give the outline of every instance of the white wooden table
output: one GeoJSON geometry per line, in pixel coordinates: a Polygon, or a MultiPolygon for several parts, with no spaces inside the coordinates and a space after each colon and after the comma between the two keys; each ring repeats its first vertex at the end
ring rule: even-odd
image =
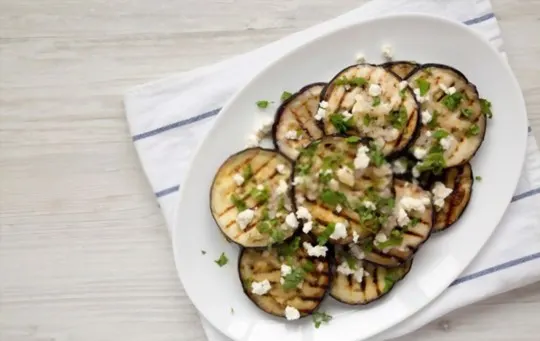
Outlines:
{"type": "MultiPolygon", "coordinates": [[[[0,341],[190,340],[203,341],[204,336],[196,313],[182,289],[176,275],[167,231],[152,193],[142,173],[128,134],[121,101],[123,92],[131,86],[225,58],[249,50],[353,8],[363,1],[291,0],[140,0],[136,1],[106,0],[66,1],[0,0],[0,341]]],[[[539,340],[540,287],[539,283],[468,307],[431,324],[401,340],[539,340]]],[[[502,27],[510,62],[524,91],[534,132],[540,138],[540,0],[492,0],[502,27]]]]}

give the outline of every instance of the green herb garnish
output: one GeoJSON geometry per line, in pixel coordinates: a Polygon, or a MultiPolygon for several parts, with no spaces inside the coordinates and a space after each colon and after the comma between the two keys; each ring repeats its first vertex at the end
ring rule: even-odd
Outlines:
{"type": "Polygon", "coordinates": [[[382,250],[386,248],[402,245],[400,244],[403,242],[403,238],[402,234],[398,230],[393,230],[390,236],[387,241],[383,242],[377,242],[376,244],[377,248],[381,249],[382,250]],[[394,234],[394,231],[398,232],[394,234]]]}
{"type": "Polygon", "coordinates": [[[440,115],[440,113],[436,110],[434,110],[432,114],[432,118],[430,122],[427,124],[428,128],[433,129],[437,127],[438,127],[438,119],[440,115]]]}
{"type": "Polygon", "coordinates": [[[283,101],[284,101],[288,99],[292,96],[292,93],[288,92],[289,91],[284,91],[281,96],[280,98],[282,102],[283,101]]]}
{"type": "Polygon", "coordinates": [[[416,83],[419,89],[420,95],[421,96],[425,96],[429,90],[430,88],[430,83],[426,80],[423,78],[418,78],[416,81],[416,83]]]}
{"type": "Polygon", "coordinates": [[[304,280],[306,273],[302,268],[293,268],[291,272],[287,275],[283,277],[284,281],[282,285],[285,290],[288,290],[296,288],[300,283],[304,280]]]}
{"type": "Polygon", "coordinates": [[[383,153],[382,152],[375,143],[371,143],[368,155],[371,161],[376,167],[380,167],[386,161],[383,153]]]}
{"type": "Polygon", "coordinates": [[[407,122],[408,117],[407,112],[405,106],[400,106],[399,110],[395,110],[391,111],[388,117],[389,122],[394,128],[398,129],[402,129],[405,125],[407,122]]]}
{"type": "Polygon", "coordinates": [[[258,204],[262,204],[267,202],[268,201],[270,196],[270,192],[268,188],[266,187],[261,188],[263,189],[257,189],[259,188],[255,187],[251,189],[250,194],[258,204]]]}
{"type": "Polygon", "coordinates": [[[342,85],[361,86],[367,84],[367,80],[365,78],[361,77],[355,77],[351,79],[349,79],[343,76],[335,81],[334,83],[337,85],[342,85]]]}
{"type": "Polygon", "coordinates": [[[264,109],[267,108],[270,102],[266,100],[260,100],[256,102],[256,105],[260,108],[264,109]]]}
{"type": "Polygon", "coordinates": [[[448,132],[442,129],[440,129],[436,131],[431,135],[436,139],[439,140],[448,136],[449,134],[448,132]]]}
{"type": "Polygon", "coordinates": [[[325,229],[317,238],[318,244],[321,245],[322,245],[326,244],[331,235],[334,233],[335,229],[335,223],[329,223],[325,229]]]}
{"type": "Polygon", "coordinates": [[[222,267],[228,263],[228,259],[224,252],[222,252],[222,254],[220,256],[215,262],[217,264],[221,267],[222,267]]]}
{"type": "Polygon", "coordinates": [[[251,164],[249,164],[245,166],[242,172],[242,175],[245,181],[247,181],[253,176],[253,172],[251,164]]]}
{"type": "Polygon", "coordinates": [[[442,102],[449,110],[453,111],[457,109],[460,104],[463,97],[463,93],[459,92],[452,93],[454,94],[444,96],[442,100],[442,102]]]}
{"type": "Polygon", "coordinates": [[[315,270],[315,266],[313,262],[312,261],[308,259],[302,266],[303,270],[307,272],[308,273],[313,272],[315,270]]]}
{"type": "Polygon", "coordinates": [[[482,181],[482,177],[480,176],[475,176],[475,180],[480,181],[482,181]]]}
{"type": "Polygon", "coordinates": [[[478,125],[474,124],[470,126],[466,132],[466,136],[469,137],[475,136],[479,134],[480,130],[480,127],[478,125]]]}
{"type": "Polygon", "coordinates": [[[330,121],[331,123],[336,129],[339,133],[343,134],[354,127],[354,122],[353,118],[351,118],[347,120],[346,121],[342,114],[334,113],[329,116],[330,121]]]}
{"type": "Polygon", "coordinates": [[[350,136],[346,138],[346,141],[349,143],[353,144],[358,142],[362,139],[360,137],[354,136],[350,136]]]}
{"type": "Polygon", "coordinates": [[[289,257],[291,256],[299,249],[300,245],[300,237],[296,236],[289,242],[282,245],[278,246],[277,250],[279,255],[283,257],[289,257]]]}
{"type": "Polygon", "coordinates": [[[334,191],[329,189],[325,189],[320,193],[320,198],[322,202],[329,205],[334,206],[338,205],[347,206],[348,203],[347,198],[342,192],[334,191]]]}
{"type": "Polygon", "coordinates": [[[379,105],[380,105],[381,101],[380,96],[377,96],[373,97],[373,99],[372,106],[375,107],[379,105]]]}
{"type": "Polygon", "coordinates": [[[239,212],[243,211],[247,209],[247,205],[246,205],[245,201],[240,198],[235,194],[233,194],[235,193],[231,194],[230,199],[232,203],[236,208],[239,212]]]}
{"type": "Polygon", "coordinates": [[[460,112],[461,112],[461,115],[467,118],[471,117],[473,113],[473,111],[469,108],[462,108],[460,112]]]}
{"type": "Polygon", "coordinates": [[[431,171],[436,174],[440,174],[445,167],[446,163],[443,152],[438,150],[439,149],[434,146],[428,154],[421,163],[418,163],[416,167],[419,172],[431,171]]]}
{"type": "Polygon", "coordinates": [[[488,118],[492,118],[493,116],[492,110],[492,106],[491,102],[486,99],[482,98],[480,98],[481,112],[488,118]]]}
{"type": "Polygon", "coordinates": [[[328,323],[332,320],[332,316],[324,312],[317,311],[312,314],[312,316],[315,328],[319,328],[323,323],[328,323]]]}
{"type": "Polygon", "coordinates": [[[387,274],[386,274],[384,279],[385,281],[385,286],[383,290],[384,293],[388,292],[393,286],[397,281],[403,277],[403,270],[402,270],[398,268],[396,269],[391,269],[387,270],[387,274]]]}
{"type": "Polygon", "coordinates": [[[415,217],[414,217],[408,222],[410,223],[408,223],[406,228],[410,228],[416,226],[420,221],[420,219],[415,217]]]}
{"type": "Polygon", "coordinates": [[[365,115],[363,118],[363,123],[365,126],[369,126],[371,123],[371,122],[375,120],[376,118],[373,117],[369,115],[365,115]]]}

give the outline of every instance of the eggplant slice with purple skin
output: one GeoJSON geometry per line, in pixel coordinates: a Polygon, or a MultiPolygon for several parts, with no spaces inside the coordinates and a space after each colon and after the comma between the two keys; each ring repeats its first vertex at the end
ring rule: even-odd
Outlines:
{"type": "Polygon", "coordinates": [[[263,247],[285,240],[294,234],[296,227],[289,226],[285,221],[288,214],[294,212],[290,182],[293,166],[290,160],[276,151],[259,148],[250,148],[230,156],[219,169],[212,184],[210,196],[210,208],[215,221],[226,238],[244,247],[263,247]]]}
{"type": "Polygon", "coordinates": [[[394,288],[396,283],[403,279],[407,275],[411,268],[412,264],[412,259],[398,267],[390,269],[357,259],[349,251],[343,250],[339,250],[336,246],[335,259],[336,269],[334,269],[331,285],[329,293],[335,299],[343,303],[351,305],[365,305],[375,301],[386,295],[394,288]]]}
{"type": "Polygon", "coordinates": [[[394,223],[389,225],[392,229],[388,231],[381,230],[374,240],[368,240],[360,245],[363,250],[367,261],[389,268],[398,267],[413,257],[414,254],[419,248],[429,237],[433,228],[433,217],[434,211],[429,192],[425,191],[418,185],[401,180],[394,180],[394,188],[396,193],[394,223]],[[400,210],[404,210],[408,217],[405,224],[400,224],[400,210]],[[422,209],[412,208],[410,203],[411,199],[421,203],[422,209]],[[378,237],[381,232],[384,237],[378,237]]]}
{"type": "Polygon", "coordinates": [[[418,171],[440,171],[441,169],[466,163],[473,157],[483,141],[486,129],[486,117],[482,112],[482,105],[476,87],[459,71],[449,66],[437,64],[424,64],[415,71],[409,78],[409,85],[413,88],[421,107],[422,124],[419,136],[414,142],[411,151],[419,161],[418,171]]]}
{"type": "Polygon", "coordinates": [[[440,181],[448,188],[452,189],[452,193],[444,200],[444,204],[442,208],[438,210],[435,207],[434,232],[439,232],[447,229],[459,219],[468,205],[472,192],[474,180],[471,165],[467,162],[466,164],[446,169],[440,178],[440,181]]]}
{"type": "MultiPolygon", "coordinates": [[[[321,139],[313,142],[302,151],[295,164],[294,171],[294,199],[297,208],[304,207],[309,211],[312,219],[312,233],[318,237],[333,244],[345,244],[371,236],[374,232],[373,227],[361,221],[356,209],[364,202],[368,194],[389,200],[394,196],[392,185],[393,177],[390,164],[384,160],[382,154],[373,143],[369,145],[355,137],[344,138],[334,136],[321,139]],[[362,169],[355,169],[355,159],[360,148],[369,150],[368,154],[370,158],[367,167],[362,169]],[[339,230],[342,226],[337,223],[345,225],[346,235],[333,234],[330,229],[339,230]]],[[[381,205],[380,210],[386,209],[381,205]]]]}
{"type": "Polygon", "coordinates": [[[245,294],[249,297],[252,302],[262,310],[272,315],[280,317],[285,317],[285,308],[289,306],[297,309],[302,317],[309,315],[315,311],[325,296],[330,284],[330,272],[329,263],[326,257],[309,257],[302,245],[306,240],[305,236],[296,236],[290,242],[273,246],[269,249],[244,248],[239,256],[238,268],[239,274],[245,294]],[[257,282],[264,282],[266,279],[272,287],[267,293],[260,295],[253,292],[253,284],[257,282]],[[282,277],[282,264],[290,266],[290,273],[282,277]]]}
{"type": "Polygon", "coordinates": [[[346,68],[337,74],[325,88],[321,96],[321,106],[326,107],[326,112],[322,121],[326,135],[343,134],[374,139],[381,147],[385,155],[394,154],[406,149],[415,136],[419,123],[419,107],[411,88],[400,86],[401,80],[398,76],[381,66],[366,64],[358,64],[346,68]]]}
{"type": "Polygon", "coordinates": [[[323,137],[323,133],[314,117],[319,109],[319,103],[320,95],[326,83],[315,83],[305,86],[280,105],[276,113],[275,120],[272,129],[272,135],[274,144],[277,149],[292,160],[297,158],[300,150],[312,141],[323,137]]]}
{"type": "Polygon", "coordinates": [[[381,65],[381,66],[393,72],[403,79],[405,80],[421,65],[417,63],[410,61],[392,61],[382,64],[381,65]]]}

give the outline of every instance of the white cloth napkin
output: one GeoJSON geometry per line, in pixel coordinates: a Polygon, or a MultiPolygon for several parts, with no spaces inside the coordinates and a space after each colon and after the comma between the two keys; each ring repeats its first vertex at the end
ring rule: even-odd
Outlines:
{"type": "MultiPolygon", "coordinates": [[[[144,170],[153,189],[170,230],[177,205],[179,183],[189,163],[191,153],[207,132],[223,103],[264,66],[300,44],[332,29],[353,23],[365,18],[389,13],[412,12],[429,13],[460,21],[479,32],[502,52],[502,42],[498,25],[489,0],[374,0],[365,5],[334,19],[294,34],[256,50],[216,64],[200,68],[135,88],[125,95],[126,114],[133,140],[144,170]]],[[[479,255],[460,277],[438,298],[426,308],[403,323],[374,338],[380,340],[396,337],[415,330],[429,322],[453,310],[491,296],[540,280],[540,214],[540,153],[529,127],[526,163],[513,199],[494,235],[479,255]]],[[[226,337],[222,335],[203,318],[202,322],[209,341],[227,341],[226,337]]]]}

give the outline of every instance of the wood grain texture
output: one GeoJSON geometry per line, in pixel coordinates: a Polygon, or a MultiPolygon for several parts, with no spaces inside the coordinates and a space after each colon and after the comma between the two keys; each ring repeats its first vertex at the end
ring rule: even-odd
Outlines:
{"type": "MultiPolygon", "coordinates": [[[[176,277],[167,231],[152,193],[140,169],[127,129],[121,100],[123,92],[129,87],[247,51],[356,7],[364,1],[291,0],[287,1],[263,0],[138,0],[51,0],[44,2],[29,0],[0,0],[0,341],[27,341],[164,340],[204,341],[204,336],[197,315],[176,277]]],[[[537,319],[540,308],[540,283],[464,308],[400,340],[405,341],[477,339],[527,341],[537,340],[540,329],[537,319]]],[[[540,40],[540,1],[492,0],[502,28],[510,61],[524,92],[534,132],[540,138],[540,40]]]]}

